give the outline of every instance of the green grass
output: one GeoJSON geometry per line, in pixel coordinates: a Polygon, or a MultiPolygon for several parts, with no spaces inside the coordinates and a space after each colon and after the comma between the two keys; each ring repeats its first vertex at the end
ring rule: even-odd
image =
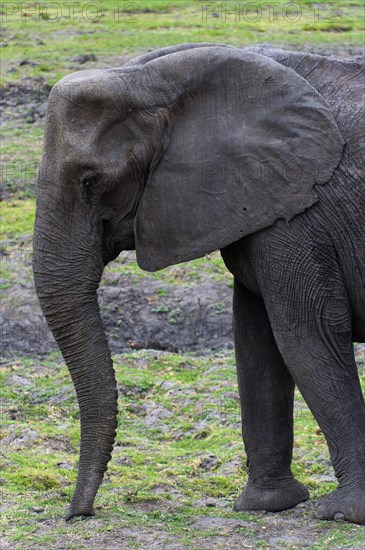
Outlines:
{"type": "MultiPolygon", "coordinates": [[[[115,365],[119,391],[119,417],[116,443],[109,469],[96,501],[98,519],[66,526],[62,518],[73,491],[76,475],[79,435],[77,403],[68,373],[58,354],[50,354],[43,359],[26,358],[15,360],[2,373],[3,426],[1,435],[7,443],[3,448],[5,460],[1,477],[3,501],[6,505],[3,514],[3,523],[9,540],[18,548],[35,548],[63,537],[70,544],[80,535],[83,541],[99,532],[115,532],[121,525],[167,531],[195,550],[196,530],[191,526],[196,516],[209,516],[240,519],[250,522],[241,535],[256,537],[262,526],[269,528],[271,519],[261,515],[231,512],[231,506],[247,477],[239,425],[240,419],[233,354],[227,353],[206,357],[139,351],[115,357],[115,365]],[[201,508],[194,504],[201,498],[218,499],[229,507],[201,508]],[[41,524],[52,521],[52,530],[42,533],[41,524]],[[26,378],[28,385],[14,383],[14,375],[26,378]],[[214,454],[214,464],[205,470],[204,463],[214,454]],[[158,410],[156,422],[151,424],[146,420],[158,410]],[[231,472],[227,473],[224,468],[237,458],[231,472]],[[35,435],[33,440],[25,440],[30,431],[35,435]],[[33,511],[37,506],[43,509],[39,512],[33,511]]],[[[298,392],[296,400],[294,463],[294,474],[309,487],[312,496],[316,497],[334,488],[333,482],[317,482],[317,475],[327,473],[328,450],[323,436],[298,392]]],[[[319,537],[314,549],[322,548],[321,544],[336,548],[345,541],[360,544],[362,531],[351,525],[318,522],[319,537]]],[[[210,536],[215,533],[207,531],[203,536],[210,536]]]]}
{"type": "Polygon", "coordinates": [[[0,211],[1,216],[0,223],[0,236],[2,240],[12,240],[19,239],[25,236],[33,233],[34,218],[35,212],[35,204],[34,200],[26,200],[22,201],[10,201],[2,203],[0,211]]]}
{"type": "Polygon", "coordinates": [[[25,120],[22,127],[13,127],[10,119],[2,130],[1,161],[1,175],[5,189],[15,197],[28,198],[34,198],[35,194],[35,182],[37,170],[42,150],[44,128],[28,124],[25,120]]]}
{"type": "MultiPolygon", "coordinates": [[[[187,286],[192,283],[198,283],[206,279],[207,275],[214,281],[227,283],[231,288],[233,285],[233,277],[228,271],[223,262],[219,252],[217,252],[196,260],[169,267],[154,273],[148,273],[148,277],[155,279],[168,284],[179,284],[187,286]]],[[[129,253],[123,253],[113,262],[106,267],[104,274],[104,285],[113,284],[113,279],[110,279],[110,274],[117,273],[133,277],[138,283],[138,278],[146,276],[146,273],[142,272],[135,260],[135,254],[129,253]]],[[[164,313],[163,296],[160,295],[159,304],[153,307],[155,313],[164,313]]],[[[173,313],[173,317],[179,317],[178,307],[173,313]]],[[[215,309],[221,309],[222,304],[216,304],[215,309]]],[[[167,293],[168,289],[163,289],[159,292],[167,293]]]]}
{"type": "Polygon", "coordinates": [[[5,290],[11,287],[17,277],[21,276],[23,281],[31,279],[31,273],[29,261],[32,253],[32,239],[35,210],[35,200],[13,200],[6,202],[2,202],[0,206],[0,236],[2,259],[0,266],[0,290],[5,290]],[[17,264],[17,270],[13,270],[15,261],[17,264]]]}
{"type": "Polygon", "coordinates": [[[362,4],[360,0],[342,0],[337,10],[330,5],[323,5],[324,9],[317,9],[310,0],[297,0],[295,8],[290,8],[285,0],[276,1],[274,8],[263,0],[259,0],[247,8],[247,3],[230,1],[218,3],[195,0],[138,0],[133,2],[117,3],[110,1],[97,4],[101,8],[99,13],[92,9],[87,11],[81,2],[71,15],[65,6],[62,12],[54,6],[42,12],[40,5],[11,14],[4,7],[5,39],[2,55],[4,67],[4,82],[11,82],[25,78],[41,77],[53,83],[67,73],[80,67],[71,59],[81,53],[94,54],[107,63],[110,57],[140,52],[180,42],[218,41],[240,46],[262,41],[296,45],[311,44],[335,44],[362,45],[362,4]],[[18,65],[23,60],[30,61],[38,65],[18,65]],[[119,4],[119,13],[114,7],[119,4]]]}

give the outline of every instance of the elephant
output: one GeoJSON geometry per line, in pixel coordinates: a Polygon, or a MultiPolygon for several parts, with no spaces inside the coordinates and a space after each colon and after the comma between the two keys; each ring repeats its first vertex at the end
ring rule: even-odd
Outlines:
{"type": "Polygon", "coordinates": [[[339,519],[365,524],[365,406],[354,356],[353,341],[365,342],[365,165],[364,161],[365,69],[360,63],[258,46],[241,49],[222,44],[196,43],[163,48],[132,59],[121,67],[80,71],[67,76],[53,87],[49,100],[43,153],[38,173],[33,265],[36,290],[43,312],[70,371],[80,407],[81,443],[77,484],[66,518],[94,515],[93,502],[111,456],[116,429],[117,397],[115,375],[97,300],[97,289],[105,266],[125,250],[135,250],[139,266],[145,271],[154,271],[219,250],[234,279],[233,318],[238,387],[242,412],[242,431],[248,467],[248,482],[233,506],[237,510],[282,511],[310,498],[308,490],[292,473],[294,387],[298,387],[325,436],[338,485],[335,491],[320,498],[315,517],[327,520],[339,519]]]}

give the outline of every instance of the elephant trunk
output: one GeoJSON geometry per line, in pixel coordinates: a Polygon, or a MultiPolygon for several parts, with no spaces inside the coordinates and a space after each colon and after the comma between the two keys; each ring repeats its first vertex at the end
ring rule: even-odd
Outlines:
{"type": "Polygon", "coordinates": [[[86,220],[67,219],[67,223],[57,220],[50,209],[42,207],[40,199],[37,203],[37,214],[35,228],[33,266],[37,294],[44,314],[66,362],[75,387],[80,410],[81,437],[79,469],[76,489],[66,519],[67,520],[77,515],[94,515],[93,502],[111,456],[117,422],[117,397],[116,382],[111,358],[97,300],[97,289],[103,269],[101,240],[102,242],[102,231],[96,232],[86,220]]]}

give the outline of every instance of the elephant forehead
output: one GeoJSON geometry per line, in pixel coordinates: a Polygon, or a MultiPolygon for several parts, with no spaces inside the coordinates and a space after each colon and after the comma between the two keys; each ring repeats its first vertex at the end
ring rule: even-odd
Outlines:
{"type": "Polygon", "coordinates": [[[113,69],[94,70],[80,71],[67,76],[58,82],[52,89],[49,99],[49,105],[53,114],[61,119],[72,116],[74,112],[89,110],[93,112],[96,117],[98,110],[102,110],[117,111],[119,116],[128,111],[128,106],[127,95],[128,87],[127,82],[129,79],[123,71],[118,72],[113,69]]]}
{"type": "Polygon", "coordinates": [[[120,95],[121,77],[112,71],[106,70],[97,71],[82,71],[64,78],[52,89],[48,108],[45,139],[46,148],[48,152],[53,150],[56,154],[60,147],[68,162],[81,156],[87,158],[101,154],[111,154],[117,143],[129,142],[134,139],[138,124],[127,101],[120,95]]]}
{"type": "Polygon", "coordinates": [[[86,98],[88,91],[90,99],[94,98],[102,92],[102,87],[105,87],[105,81],[109,79],[107,75],[107,70],[100,69],[98,70],[91,70],[79,71],[66,76],[56,83],[52,90],[49,98],[52,103],[52,100],[58,101],[62,98],[73,103],[86,98]],[[93,90],[98,93],[93,93],[93,90]]]}

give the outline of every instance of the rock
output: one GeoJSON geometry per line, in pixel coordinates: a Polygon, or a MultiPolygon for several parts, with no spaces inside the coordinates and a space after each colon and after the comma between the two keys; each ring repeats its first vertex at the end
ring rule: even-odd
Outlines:
{"type": "Polygon", "coordinates": [[[45,507],[41,506],[34,506],[33,508],[32,506],[32,511],[36,513],[42,513],[45,509],[45,507]]]}
{"type": "Polygon", "coordinates": [[[77,62],[81,64],[83,64],[91,61],[94,62],[98,60],[97,56],[94,54],[83,54],[85,55],[81,55],[73,57],[72,60],[77,62]]]}
{"type": "Polygon", "coordinates": [[[130,403],[126,405],[125,408],[127,411],[137,415],[138,416],[145,416],[146,414],[146,410],[144,406],[145,405],[136,404],[134,403],[130,403]]]}
{"type": "Polygon", "coordinates": [[[129,466],[133,466],[134,464],[134,462],[128,457],[118,457],[114,459],[114,463],[118,465],[129,466]]]}
{"type": "Polygon", "coordinates": [[[211,431],[210,427],[207,421],[203,420],[200,420],[195,426],[193,430],[186,432],[185,436],[190,436],[198,440],[204,439],[210,435],[211,431]]]}
{"type": "Polygon", "coordinates": [[[171,430],[169,436],[172,440],[174,440],[178,441],[182,439],[186,436],[186,433],[184,431],[180,430],[171,430]]]}
{"type": "Polygon", "coordinates": [[[32,66],[36,66],[40,65],[36,62],[25,59],[21,61],[20,60],[19,66],[23,66],[28,65],[32,66]]]}
{"type": "Polygon", "coordinates": [[[199,468],[200,468],[206,471],[210,471],[215,469],[221,464],[221,460],[219,458],[214,455],[208,455],[207,457],[203,458],[200,464],[199,463],[199,468]]]}
{"type": "Polygon", "coordinates": [[[148,425],[154,424],[158,420],[169,418],[174,414],[164,407],[152,401],[146,401],[143,406],[146,412],[146,418],[145,423],[148,425]]]}
{"type": "Polygon", "coordinates": [[[160,388],[164,390],[168,390],[172,388],[176,387],[177,383],[168,381],[162,381],[159,385],[160,388]]]}
{"type": "Polygon", "coordinates": [[[63,469],[72,470],[75,468],[68,462],[58,462],[57,465],[58,468],[63,469]]]}
{"type": "Polygon", "coordinates": [[[122,395],[128,397],[141,397],[146,394],[146,390],[143,388],[139,386],[130,386],[123,384],[118,384],[117,387],[119,396],[120,395],[122,395]]]}
{"type": "Polygon", "coordinates": [[[232,460],[227,462],[223,464],[222,465],[219,469],[219,474],[223,476],[237,476],[240,469],[242,469],[243,463],[242,464],[242,459],[234,459],[232,460]]]}
{"type": "Polygon", "coordinates": [[[75,453],[75,452],[68,437],[62,433],[58,435],[48,436],[44,438],[44,443],[47,447],[57,451],[60,451],[68,453],[75,453]]]}
{"type": "Polygon", "coordinates": [[[150,492],[154,494],[168,494],[172,491],[172,487],[166,484],[162,484],[164,483],[156,485],[151,489],[150,488],[150,492]]]}
{"type": "Polygon", "coordinates": [[[28,378],[14,374],[12,375],[11,375],[9,379],[9,383],[12,385],[19,386],[27,387],[32,386],[32,383],[28,378]]]}
{"type": "Polygon", "coordinates": [[[11,446],[15,448],[20,448],[31,445],[39,440],[39,433],[35,430],[29,428],[25,428],[20,435],[16,435],[16,433],[9,433],[6,437],[2,439],[2,447],[7,445],[11,446]]]}

